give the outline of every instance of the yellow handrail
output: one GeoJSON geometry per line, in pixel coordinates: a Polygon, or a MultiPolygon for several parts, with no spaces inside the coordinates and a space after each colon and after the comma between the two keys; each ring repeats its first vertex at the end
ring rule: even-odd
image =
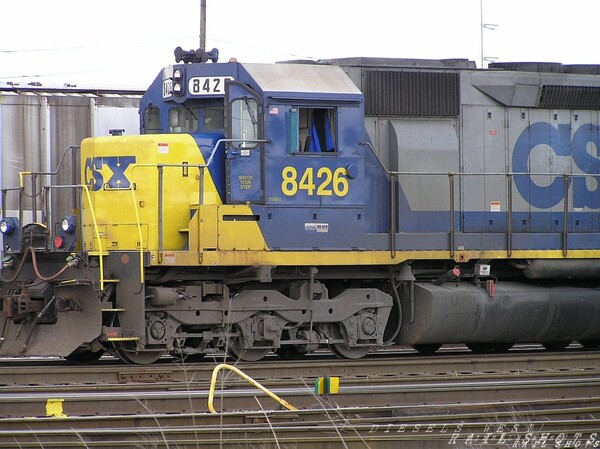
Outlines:
{"type": "Polygon", "coordinates": [[[99,259],[99,263],[100,291],[102,292],[104,289],[104,281],[103,258],[102,249],[100,236],[98,228],[95,214],[88,186],[84,184],[81,186],[84,190],[90,207],[90,211],[92,218],[96,238],[98,245],[99,259]]]}
{"type": "Polygon", "coordinates": [[[217,377],[218,372],[223,369],[227,369],[234,372],[254,386],[258,388],[280,404],[290,410],[294,411],[299,410],[287,402],[250,377],[234,366],[224,363],[216,366],[213,371],[211,381],[208,399],[208,407],[211,413],[215,414],[219,413],[214,408],[213,403],[214,399],[214,395],[217,377]]]}
{"type": "Polygon", "coordinates": [[[22,171],[24,172],[19,172],[19,185],[20,189],[24,189],[24,175],[32,175],[33,173],[34,172],[26,171],[22,171]]]}
{"type": "Polygon", "coordinates": [[[135,213],[136,217],[136,223],[138,230],[138,234],[140,241],[140,281],[143,286],[145,280],[144,273],[143,248],[143,237],[141,225],[138,208],[137,200],[135,194],[134,183],[130,183],[130,188],[132,195],[134,206],[135,213]]]}

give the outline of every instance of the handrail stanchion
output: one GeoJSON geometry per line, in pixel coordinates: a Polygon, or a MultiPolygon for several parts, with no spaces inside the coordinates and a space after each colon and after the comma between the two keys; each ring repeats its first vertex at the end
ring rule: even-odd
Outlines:
{"type": "Polygon", "coordinates": [[[563,250],[562,250],[564,258],[568,255],[568,231],[569,225],[568,221],[569,201],[569,184],[570,182],[568,173],[563,175],[564,185],[564,205],[563,228],[563,236],[562,240],[563,250]]]}
{"type": "Polygon", "coordinates": [[[512,248],[513,226],[513,173],[507,173],[507,194],[508,198],[507,205],[507,213],[508,217],[507,230],[507,256],[510,257],[512,256],[512,248]]]}
{"type": "Polygon", "coordinates": [[[448,175],[449,179],[450,201],[450,255],[453,259],[455,255],[455,200],[454,202],[455,194],[455,173],[449,172],[448,175]]]}
{"type": "Polygon", "coordinates": [[[391,215],[390,220],[390,235],[391,257],[394,258],[396,257],[396,243],[397,221],[396,187],[397,181],[396,173],[390,172],[390,185],[391,183],[390,192],[390,199],[391,203],[390,212],[391,215]]]}

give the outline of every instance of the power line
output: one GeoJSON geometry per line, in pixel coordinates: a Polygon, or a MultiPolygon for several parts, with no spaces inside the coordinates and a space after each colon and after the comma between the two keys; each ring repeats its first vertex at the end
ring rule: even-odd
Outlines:
{"type": "Polygon", "coordinates": [[[132,46],[162,43],[194,39],[194,37],[179,37],[177,38],[154,40],[127,42],[120,42],[96,44],[92,45],[60,47],[46,48],[35,48],[12,50],[0,50],[0,54],[12,54],[36,52],[70,51],[75,50],[99,48],[107,47],[124,46],[132,46]]]}

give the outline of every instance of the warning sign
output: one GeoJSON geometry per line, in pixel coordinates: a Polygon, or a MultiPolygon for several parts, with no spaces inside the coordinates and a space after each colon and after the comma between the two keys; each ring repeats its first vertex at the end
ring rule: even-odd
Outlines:
{"type": "Polygon", "coordinates": [[[501,202],[499,201],[490,201],[490,212],[500,212],[501,210],[501,202]]]}

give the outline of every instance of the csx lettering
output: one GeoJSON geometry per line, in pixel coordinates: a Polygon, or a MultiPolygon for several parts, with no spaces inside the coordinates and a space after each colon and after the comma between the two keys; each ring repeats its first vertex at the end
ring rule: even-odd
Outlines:
{"type": "MultiPolygon", "coordinates": [[[[600,149],[599,134],[599,126],[591,124],[585,124],[579,127],[571,138],[571,125],[562,124],[555,127],[548,123],[540,122],[532,125],[524,130],[518,138],[513,149],[513,172],[518,173],[529,173],[530,155],[533,149],[539,145],[545,145],[551,148],[555,156],[570,157],[576,166],[583,172],[589,174],[600,174],[600,159],[591,155],[597,154],[600,149]]],[[[563,200],[565,193],[564,181],[562,177],[556,177],[548,186],[542,186],[534,182],[530,176],[515,175],[514,180],[516,186],[521,195],[533,206],[543,209],[551,208],[563,200]]],[[[600,179],[596,177],[581,177],[569,178],[568,183],[572,184],[573,208],[600,208],[600,179]]]]}
{"type": "Polygon", "coordinates": [[[105,185],[107,189],[128,189],[130,186],[130,182],[125,174],[125,172],[130,165],[136,162],[136,156],[112,156],[110,157],[103,157],[87,158],[85,163],[86,171],[86,184],[90,186],[93,191],[101,190],[105,185]],[[106,171],[103,167],[108,167],[111,171],[110,177],[105,182],[106,171]]]}
{"type": "Polygon", "coordinates": [[[313,195],[322,196],[334,196],[343,197],[347,195],[349,191],[349,184],[346,177],[347,173],[346,168],[341,167],[334,170],[328,167],[320,167],[316,172],[316,176],[314,167],[307,167],[302,174],[299,174],[296,168],[292,166],[287,166],[282,169],[282,178],[281,189],[283,194],[287,196],[293,196],[303,189],[309,197],[313,195]]]}

